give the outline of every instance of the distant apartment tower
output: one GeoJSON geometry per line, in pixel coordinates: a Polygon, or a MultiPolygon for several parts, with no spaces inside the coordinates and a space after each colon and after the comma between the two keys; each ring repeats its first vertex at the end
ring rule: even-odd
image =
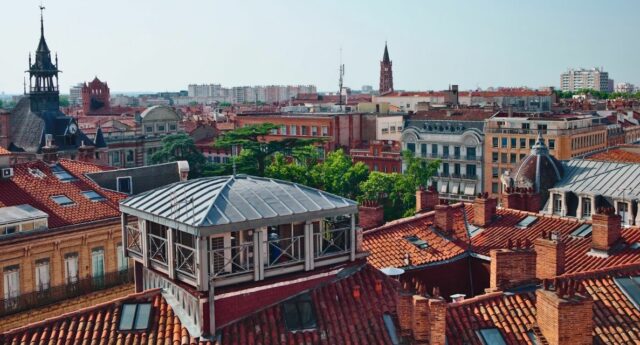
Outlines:
{"type": "Polygon", "coordinates": [[[615,85],[615,92],[622,93],[631,93],[635,92],[636,88],[633,84],[626,82],[622,82],[624,83],[619,83],[615,85]]]}
{"type": "Polygon", "coordinates": [[[69,102],[71,106],[79,105],[81,104],[82,98],[82,89],[84,85],[84,83],[78,83],[78,84],[70,88],[69,102]]]}
{"type": "Polygon", "coordinates": [[[389,57],[388,49],[386,42],[384,51],[383,58],[380,64],[380,76],[379,93],[382,94],[394,91],[393,85],[392,62],[389,57]]]}
{"type": "Polygon", "coordinates": [[[561,74],[560,81],[560,87],[562,91],[569,91],[574,92],[583,89],[590,89],[598,91],[613,92],[613,80],[610,80],[608,73],[601,68],[582,69],[571,69],[561,74]]]}

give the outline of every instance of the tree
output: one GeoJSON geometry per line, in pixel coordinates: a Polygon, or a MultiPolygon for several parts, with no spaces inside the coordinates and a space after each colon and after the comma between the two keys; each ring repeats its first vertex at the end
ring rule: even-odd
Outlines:
{"type": "Polygon", "coordinates": [[[402,152],[403,159],[405,166],[405,175],[409,175],[416,185],[416,188],[425,188],[429,186],[430,179],[437,171],[440,165],[440,160],[434,160],[428,161],[415,157],[413,152],[406,150],[402,152]]]}
{"type": "Polygon", "coordinates": [[[59,98],[59,103],[61,107],[69,107],[70,103],[69,100],[69,96],[67,95],[60,95],[59,98]]]}
{"type": "Polygon", "coordinates": [[[319,138],[309,139],[287,138],[280,140],[265,141],[264,137],[280,127],[270,123],[261,124],[245,126],[226,133],[213,145],[218,148],[231,149],[235,146],[241,148],[241,154],[235,159],[238,172],[260,176],[264,176],[266,167],[271,157],[278,152],[286,154],[290,153],[295,149],[323,141],[319,138]]]}
{"type": "Polygon", "coordinates": [[[197,148],[193,139],[189,136],[185,134],[175,134],[164,137],[162,140],[162,147],[152,155],[151,160],[155,164],[160,163],[171,162],[181,160],[186,160],[189,164],[190,170],[189,177],[193,178],[202,176],[203,172],[207,169],[206,164],[206,160],[203,154],[197,148]]]}
{"type": "Polygon", "coordinates": [[[346,155],[342,149],[340,149],[329,153],[323,163],[316,165],[312,172],[320,188],[328,192],[353,199],[357,198],[361,193],[360,188],[360,184],[368,178],[369,174],[368,168],[363,162],[358,162],[354,164],[350,157],[346,155]]]}

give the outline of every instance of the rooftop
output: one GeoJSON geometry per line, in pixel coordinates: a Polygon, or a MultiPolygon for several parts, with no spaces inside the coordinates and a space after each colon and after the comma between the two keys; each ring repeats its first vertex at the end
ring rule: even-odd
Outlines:
{"type": "Polygon", "coordinates": [[[27,204],[14,206],[4,207],[0,207],[0,225],[9,224],[25,221],[39,219],[48,217],[47,214],[27,204]]]}
{"type": "Polygon", "coordinates": [[[585,160],[572,160],[563,162],[564,176],[559,182],[554,185],[554,190],[563,190],[575,193],[582,193],[599,195],[610,198],[635,198],[640,197],[640,184],[630,184],[629,181],[637,181],[640,177],[640,164],[626,163],[620,163],[607,161],[585,160]]]}
{"type": "Polygon", "coordinates": [[[218,232],[253,228],[324,217],[337,216],[357,212],[357,203],[348,199],[298,184],[273,179],[242,175],[230,176],[208,177],[170,184],[126,199],[119,206],[123,212],[142,217],[152,217],[158,223],[195,234],[206,235],[218,232]]]}
{"type": "Polygon", "coordinates": [[[614,148],[606,151],[599,152],[589,156],[585,159],[596,161],[600,161],[620,163],[640,163],[640,152],[634,152],[630,150],[626,150],[623,148],[614,148]]]}

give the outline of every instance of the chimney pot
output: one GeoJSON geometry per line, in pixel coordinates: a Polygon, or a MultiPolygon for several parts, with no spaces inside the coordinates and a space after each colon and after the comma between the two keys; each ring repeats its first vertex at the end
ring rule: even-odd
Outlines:
{"type": "Polygon", "coordinates": [[[355,300],[359,300],[360,298],[361,293],[360,291],[360,287],[359,285],[355,285],[354,287],[353,285],[353,296],[355,300]]]}
{"type": "Polygon", "coordinates": [[[376,279],[375,284],[375,289],[376,293],[381,294],[383,289],[382,284],[382,280],[380,279],[376,279]]]}

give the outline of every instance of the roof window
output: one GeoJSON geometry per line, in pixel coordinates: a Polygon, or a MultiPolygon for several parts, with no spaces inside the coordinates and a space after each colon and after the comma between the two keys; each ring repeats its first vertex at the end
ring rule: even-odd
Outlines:
{"type": "Polygon", "coordinates": [[[314,329],[317,327],[316,314],[313,306],[311,296],[307,293],[303,294],[282,303],[283,316],[285,321],[285,325],[289,331],[299,331],[303,330],[314,329]]]}
{"type": "Polygon", "coordinates": [[[485,345],[507,345],[502,335],[498,329],[494,327],[495,328],[489,328],[481,329],[476,332],[481,341],[485,345]]]}
{"type": "Polygon", "coordinates": [[[580,226],[570,234],[571,236],[576,237],[583,238],[592,233],[592,226],[591,224],[587,224],[585,223],[580,226]]]}
{"type": "Polygon", "coordinates": [[[82,194],[88,199],[95,202],[101,201],[105,200],[105,197],[104,197],[96,192],[97,191],[90,190],[86,190],[88,191],[83,191],[82,194]]]}
{"type": "Polygon", "coordinates": [[[635,307],[636,309],[640,309],[640,275],[635,277],[624,277],[614,278],[615,284],[621,289],[624,294],[635,307]]]}
{"type": "Polygon", "coordinates": [[[516,227],[521,229],[525,229],[529,227],[536,222],[538,218],[535,216],[531,216],[531,215],[526,217],[517,224],[515,225],[516,227]]]}
{"type": "Polygon", "coordinates": [[[405,237],[406,240],[420,249],[427,249],[429,246],[427,242],[421,239],[416,235],[411,236],[405,237]]]}
{"type": "Polygon", "coordinates": [[[52,166],[51,169],[55,177],[59,179],[60,181],[65,182],[75,181],[77,179],[76,178],[60,166],[56,164],[56,165],[52,166]]]}
{"type": "Polygon", "coordinates": [[[57,195],[55,196],[51,196],[51,199],[59,205],[62,206],[67,206],[75,204],[70,198],[64,195],[57,195]]]}
{"type": "Polygon", "coordinates": [[[151,303],[141,303],[139,304],[125,304],[122,306],[120,320],[118,328],[121,331],[131,331],[144,330],[149,327],[151,311],[151,303]]]}

